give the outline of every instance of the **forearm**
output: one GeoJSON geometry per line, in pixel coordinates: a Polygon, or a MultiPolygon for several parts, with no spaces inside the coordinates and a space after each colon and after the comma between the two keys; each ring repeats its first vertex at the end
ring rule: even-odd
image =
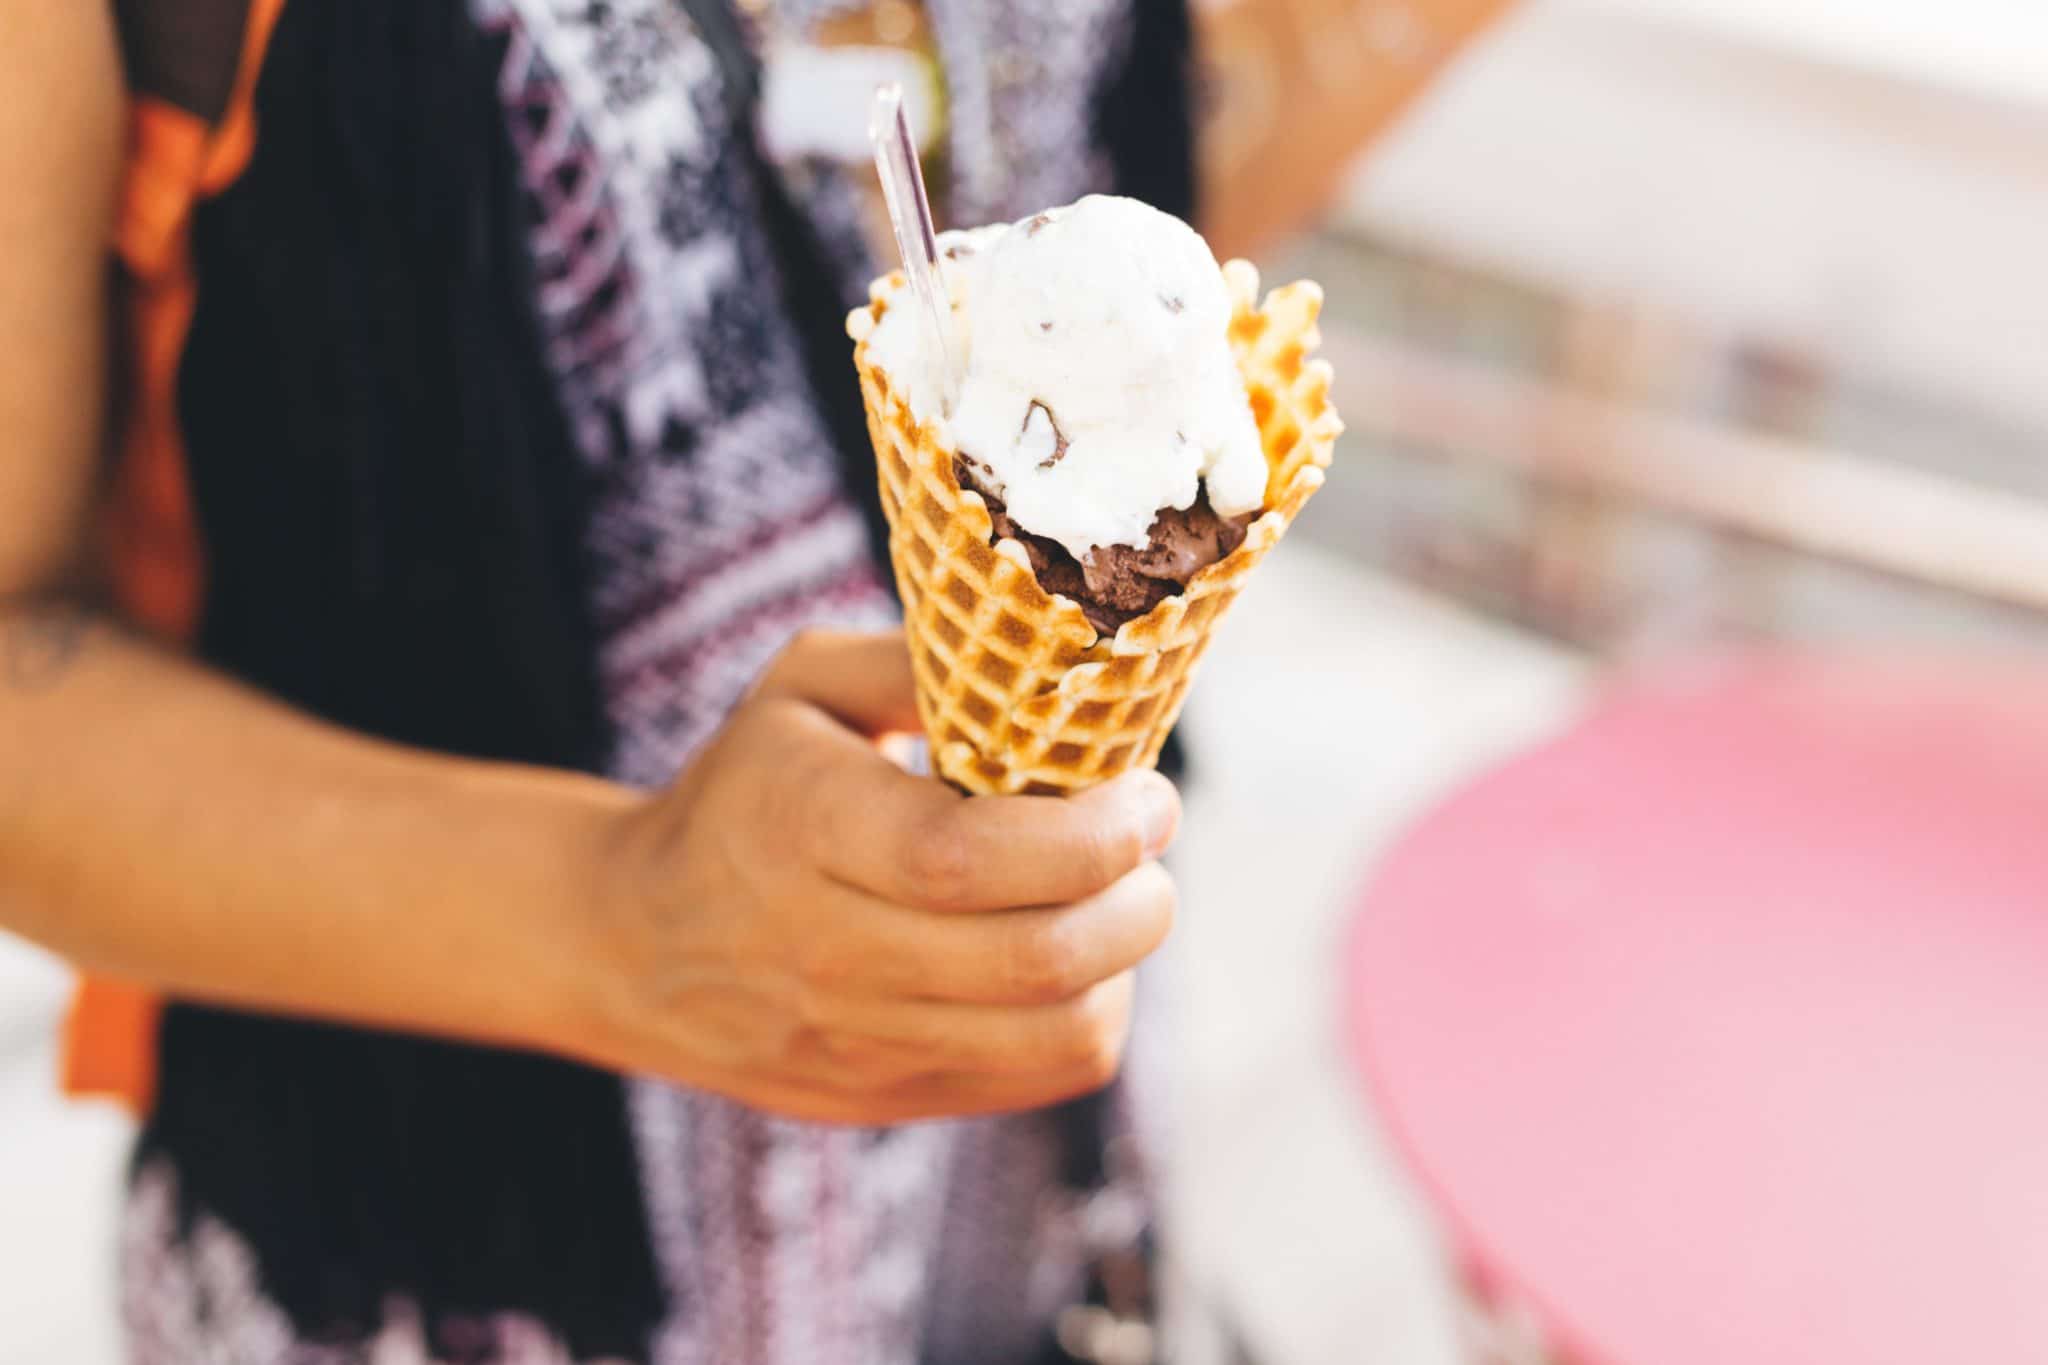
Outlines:
{"type": "Polygon", "coordinates": [[[312,720],[67,606],[0,607],[0,923],[85,965],[214,1002],[498,1041],[569,1046],[590,1003],[589,880],[615,815],[634,799],[622,789],[574,774],[449,758],[377,742],[312,720]]]}
{"type": "Polygon", "coordinates": [[[1219,259],[1260,253],[1323,213],[1342,178],[1363,151],[1488,23],[1512,9],[1512,0],[1414,0],[1382,11],[1341,0],[1230,0],[1196,6],[1197,42],[1208,70],[1207,111],[1201,132],[1201,228],[1219,259]]]}

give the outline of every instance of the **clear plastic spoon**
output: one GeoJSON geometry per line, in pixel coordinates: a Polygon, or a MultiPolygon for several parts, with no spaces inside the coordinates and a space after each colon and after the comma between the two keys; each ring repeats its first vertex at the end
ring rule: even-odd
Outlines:
{"type": "Polygon", "coordinates": [[[869,129],[877,170],[907,279],[927,322],[929,343],[940,360],[943,412],[951,414],[961,381],[959,348],[952,324],[950,301],[941,279],[935,229],[900,84],[892,82],[876,88],[869,129]]]}

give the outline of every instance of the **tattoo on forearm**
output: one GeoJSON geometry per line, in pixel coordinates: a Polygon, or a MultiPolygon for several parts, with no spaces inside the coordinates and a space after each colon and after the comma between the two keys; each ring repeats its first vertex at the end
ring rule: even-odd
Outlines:
{"type": "Polygon", "coordinates": [[[0,618],[0,687],[21,692],[45,691],[58,685],[90,642],[96,623],[94,615],[81,604],[59,601],[36,606],[10,621],[0,618]]]}

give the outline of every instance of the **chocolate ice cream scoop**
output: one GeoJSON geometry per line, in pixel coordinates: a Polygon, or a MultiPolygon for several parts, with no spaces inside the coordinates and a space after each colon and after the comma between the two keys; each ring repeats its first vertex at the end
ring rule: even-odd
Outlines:
{"type": "Polygon", "coordinates": [[[1001,499],[987,490],[985,477],[964,458],[955,462],[955,473],[962,487],[975,489],[989,506],[992,522],[991,540],[1016,539],[1024,548],[1038,582],[1047,591],[1076,601],[1091,624],[1105,636],[1184,588],[1197,571],[1227,556],[1243,542],[1255,511],[1226,519],[1211,508],[1205,488],[1188,509],[1160,509],[1149,530],[1149,545],[1138,547],[1116,545],[1093,548],[1079,561],[1057,541],[1023,531],[1009,515],[1001,499]]]}

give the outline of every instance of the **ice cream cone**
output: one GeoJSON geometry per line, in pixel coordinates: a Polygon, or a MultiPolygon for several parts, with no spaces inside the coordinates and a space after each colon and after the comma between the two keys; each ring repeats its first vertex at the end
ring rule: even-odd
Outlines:
{"type": "Polygon", "coordinates": [[[870,359],[868,337],[903,285],[899,274],[875,281],[869,305],[848,316],[871,435],[922,715],[937,773],[972,794],[1071,793],[1156,761],[1214,629],[1251,572],[1322,483],[1341,424],[1329,398],[1331,368],[1309,356],[1319,343],[1320,287],[1305,280],[1275,290],[1259,305],[1257,271],[1246,261],[1232,261],[1222,268],[1233,306],[1228,336],[1256,418],[1269,471],[1265,501],[1238,549],[1194,574],[1185,588],[1104,638],[1084,616],[1078,603],[1040,587],[1021,544],[1007,539],[990,546],[991,516],[980,493],[960,487],[953,451],[912,414],[905,390],[870,359]]]}

